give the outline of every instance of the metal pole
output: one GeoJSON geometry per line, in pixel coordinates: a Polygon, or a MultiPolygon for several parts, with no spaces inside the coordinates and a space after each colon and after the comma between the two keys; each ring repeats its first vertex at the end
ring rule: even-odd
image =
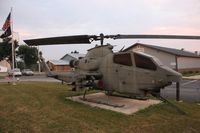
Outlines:
{"type": "Polygon", "coordinates": [[[178,82],[176,82],[176,101],[180,101],[180,83],[178,82]]]}
{"type": "MultiPolygon", "coordinates": [[[[180,101],[180,82],[176,82],[176,101],[180,101]]],[[[176,70],[178,73],[178,65],[177,56],[175,57],[176,59],[176,70]]]]}
{"type": "MultiPolygon", "coordinates": [[[[39,59],[38,59],[38,71],[40,75],[41,69],[41,68],[40,64],[39,59]]],[[[38,47],[38,58],[39,58],[40,54],[39,56],[39,45],[38,47]]]]}
{"type": "MultiPolygon", "coordinates": [[[[19,34],[20,33],[16,32],[13,31],[14,36],[15,34],[15,39],[19,42],[20,41],[19,38],[19,34]],[[16,37],[17,35],[17,39],[16,37]]],[[[15,63],[17,69],[18,67],[18,65],[16,59],[16,50],[15,52],[14,50],[15,63]]],[[[15,46],[14,49],[15,50],[15,46]]]]}
{"type": "MultiPolygon", "coordinates": [[[[13,10],[11,6],[11,31],[12,39],[11,37],[12,45],[12,68],[14,71],[15,65],[15,53],[14,55],[15,49],[15,47],[14,44],[15,46],[14,41],[13,37],[14,39],[13,32],[13,15],[12,14],[13,10]]],[[[13,71],[13,85],[16,85],[14,73],[13,71]]]]}
{"type": "Polygon", "coordinates": [[[14,52],[15,64],[16,68],[18,68],[18,66],[16,58],[16,52],[14,47],[14,52]]]}

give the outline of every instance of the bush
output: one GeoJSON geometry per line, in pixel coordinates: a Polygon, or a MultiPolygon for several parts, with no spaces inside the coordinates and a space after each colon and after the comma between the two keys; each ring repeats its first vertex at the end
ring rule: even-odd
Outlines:
{"type": "Polygon", "coordinates": [[[188,71],[188,74],[192,74],[194,72],[192,71],[188,71]]]}

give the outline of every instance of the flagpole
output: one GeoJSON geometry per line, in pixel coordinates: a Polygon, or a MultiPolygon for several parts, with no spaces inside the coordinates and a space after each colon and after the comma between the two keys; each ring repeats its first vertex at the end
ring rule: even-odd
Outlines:
{"type": "MultiPolygon", "coordinates": [[[[14,40],[13,37],[14,39],[13,32],[13,13],[12,15],[13,11],[13,9],[11,6],[11,34],[12,38],[11,36],[12,46],[12,68],[14,71],[15,65],[15,49],[14,46],[15,48],[14,44],[14,40]]],[[[13,85],[16,85],[14,72],[13,70],[13,85]]]]}

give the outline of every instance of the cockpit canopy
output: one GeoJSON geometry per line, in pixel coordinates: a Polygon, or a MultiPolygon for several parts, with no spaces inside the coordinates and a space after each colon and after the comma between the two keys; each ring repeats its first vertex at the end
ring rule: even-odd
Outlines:
{"type": "Polygon", "coordinates": [[[129,53],[125,52],[127,53],[118,53],[114,54],[113,59],[113,61],[114,63],[126,66],[133,66],[134,63],[135,65],[135,67],[149,70],[155,71],[157,70],[157,66],[161,66],[163,65],[157,58],[147,54],[139,52],[127,52],[129,53]],[[132,55],[134,56],[131,56],[132,55]]]}

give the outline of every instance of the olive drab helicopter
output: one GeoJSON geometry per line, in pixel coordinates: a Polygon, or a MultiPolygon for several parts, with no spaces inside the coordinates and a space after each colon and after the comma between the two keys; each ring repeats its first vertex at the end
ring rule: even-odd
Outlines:
{"type": "Polygon", "coordinates": [[[40,60],[43,65],[44,66],[48,76],[73,84],[75,90],[82,88],[92,88],[104,90],[109,94],[116,92],[127,95],[133,97],[145,97],[148,93],[153,94],[159,94],[161,89],[167,86],[172,84],[172,82],[180,82],[182,75],[179,73],[162,64],[157,58],[147,54],[139,52],[135,52],[131,51],[125,52],[121,51],[117,52],[113,52],[113,46],[109,44],[104,45],[103,43],[104,39],[133,39],[137,38],[146,39],[200,39],[200,36],[192,36],[170,35],[123,35],[119,34],[115,35],[105,35],[102,34],[98,35],[81,35],[69,36],[46,38],[32,39],[23,41],[30,46],[45,45],[72,44],[89,44],[93,41],[100,41],[100,45],[98,45],[93,48],[89,49],[85,57],[77,60],[70,60],[70,66],[74,68],[74,71],[58,73],[59,72],[50,71],[41,53],[40,56],[40,60]]]}

